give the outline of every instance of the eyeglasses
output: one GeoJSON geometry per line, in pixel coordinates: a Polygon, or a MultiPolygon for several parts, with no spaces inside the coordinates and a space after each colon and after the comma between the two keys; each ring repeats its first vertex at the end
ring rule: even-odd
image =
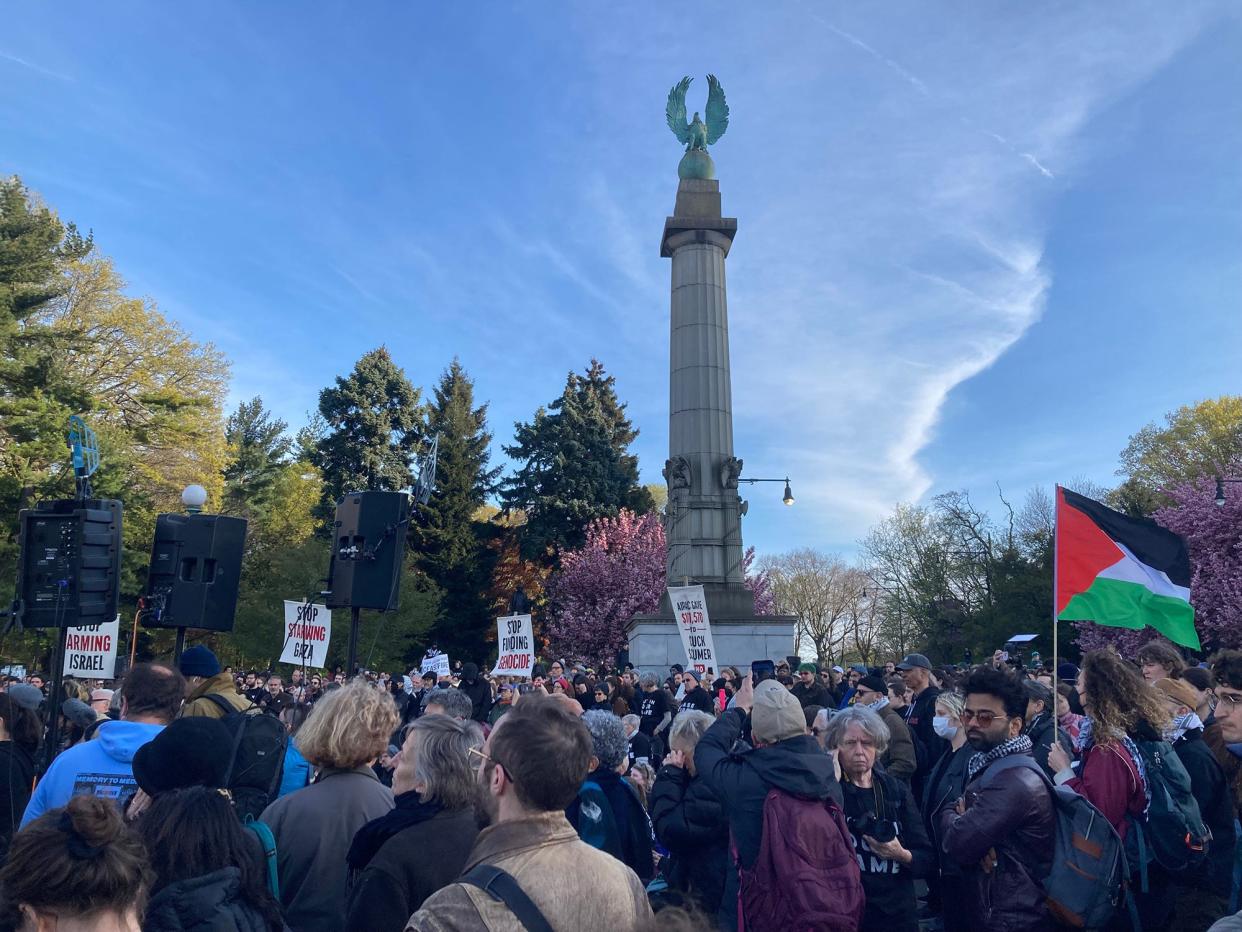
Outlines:
{"type": "Polygon", "coordinates": [[[1216,694],[1218,700],[1223,702],[1232,707],[1242,704],[1242,693],[1234,692],[1221,692],[1218,687],[1216,694]]]}
{"type": "Polygon", "coordinates": [[[467,750],[468,756],[472,755],[476,756],[482,760],[486,760],[496,766],[501,766],[491,757],[479,749],[472,747],[467,750]]]}
{"type": "Polygon", "coordinates": [[[1007,718],[1009,717],[987,710],[983,710],[976,712],[969,709],[964,709],[959,717],[962,724],[969,724],[975,720],[981,727],[986,728],[990,727],[995,720],[999,718],[1007,718]]]}

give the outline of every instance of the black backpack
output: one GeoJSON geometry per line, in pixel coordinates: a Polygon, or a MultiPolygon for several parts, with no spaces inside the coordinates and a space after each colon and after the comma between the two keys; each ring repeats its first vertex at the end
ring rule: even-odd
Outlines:
{"type": "Polygon", "coordinates": [[[1127,853],[1133,866],[1139,870],[1143,893],[1147,891],[1147,867],[1152,860],[1171,873],[1196,872],[1206,861],[1211,834],[1202,819],[1198,804],[1192,792],[1190,777],[1168,741],[1135,739],[1134,743],[1142,757],[1151,794],[1151,802],[1144,820],[1130,817],[1131,829],[1127,834],[1127,853]]]}
{"type": "Polygon", "coordinates": [[[216,693],[205,696],[226,712],[221,721],[229,730],[233,737],[225,779],[225,786],[231,793],[238,816],[245,822],[246,818],[258,819],[265,808],[276,798],[283,776],[283,766],[288,737],[284,726],[277,717],[265,714],[257,705],[239,712],[224,698],[216,693]]]}

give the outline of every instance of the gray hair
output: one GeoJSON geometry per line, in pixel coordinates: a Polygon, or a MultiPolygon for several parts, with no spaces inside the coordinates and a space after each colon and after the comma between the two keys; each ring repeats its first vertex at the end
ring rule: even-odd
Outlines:
{"type": "Polygon", "coordinates": [[[605,710],[591,710],[583,713],[582,720],[591,736],[594,756],[599,760],[599,766],[610,771],[615,770],[628,755],[628,740],[620,718],[605,710]]]}
{"type": "Polygon", "coordinates": [[[644,673],[643,673],[640,679],[640,686],[644,689],[649,686],[659,686],[659,677],[654,673],[649,671],[644,673]]]}
{"type": "Polygon", "coordinates": [[[675,717],[670,728],[668,742],[670,748],[676,748],[684,752],[692,752],[706,731],[716,721],[713,715],[697,710],[688,710],[680,713],[675,717]]]}
{"type": "Polygon", "coordinates": [[[412,747],[414,758],[414,780],[425,788],[419,796],[425,802],[437,801],[447,810],[461,810],[471,806],[475,795],[475,776],[468,753],[483,746],[482,733],[474,722],[464,722],[446,715],[433,714],[420,717],[411,724],[407,741],[412,747]]]}
{"type": "Polygon", "coordinates": [[[840,741],[844,736],[846,729],[852,724],[857,725],[872,739],[877,755],[882,754],[887,750],[891,736],[890,730],[878,713],[868,708],[855,705],[837,712],[830,721],[827,733],[827,745],[830,749],[838,747],[840,741]]]}
{"type": "Polygon", "coordinates": [[[640,727],[641,721],[640,715],[632,714],[627,714],[621,718],[623,726],[631,726],[636,730],[640,727]]]}
{"type": "Polygon", "coordinates": [[[463,721],[471,719],[473,712],[473,701],[457,687],[451,687],[447,689],[433,691],[427,702],[427,708],[434,706],[441,707],[446,715],[463,721]]]}
{"type": "Polygon", "coordinates": [[[1028,701],[1039,701],[1043,703],[1045,711],[1055,712],[1052,690],[1046,685],[1033,680],[1021,680],[1022,687],[1028,701]]]}

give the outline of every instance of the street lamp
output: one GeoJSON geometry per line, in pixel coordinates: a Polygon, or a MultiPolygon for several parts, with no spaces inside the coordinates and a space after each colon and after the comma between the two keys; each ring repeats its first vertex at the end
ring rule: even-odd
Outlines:
{"type": "Polygon", "coordinates": [[[1242,478],[1234,478],[1217,476],[1215,478],[1216,484],[1215,503],[1218,507],[1222,507],[1226,504],[1225,487],[1225,483],[1242,483],[1242,478]]]}
{"type": "Polygon", "coordinates": [[[784,478],[739,478],[737,482],[752,484],[762,482],[769,482],[784,483],[784,491],[782,499],[783,503],[787,506],[792,506],[795,501],[791,488],[789,476],[784,478]]]}
{"type": "Polygon", "coordinates": [[[207,493],[204,487],[198,484],[191,484],[184,489],[181,498],[184,507],[187,513],[192,514],[197,514],[201,512],[207,500],[207,493]]]}

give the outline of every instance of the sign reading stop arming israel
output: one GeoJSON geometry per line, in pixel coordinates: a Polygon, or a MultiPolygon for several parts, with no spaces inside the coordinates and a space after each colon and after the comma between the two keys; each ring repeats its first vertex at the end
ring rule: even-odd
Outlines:
{"type": "Polygon", "coordinates": [[[689,663],[702,675],[710,668],[715,674],[718,670],[703,586],[668,587],[668,591],[674,614],[689,663]]]}
{"type": "Polygon", "coordinates": [[[68,628],[63,668],[63,675],[70,676],[103,679],[110,679],[114,677],[120,619],[119,614],[113,622],[81,627],[68,628]]]}
{"type": "Polygon", "coordinates": [[[284,616],[286,631],[284,646],[279,662],[310,667],[324,667],[331,636],[331,611],[322,605],[285,600],[284,605],[284,616]]]}
{"type": "Polygon", "coordinates": [[[530,614],[497,617],[499,655],[493,672],[497,674],[530,677],[535,662],[532,617],[530,614]]]}

